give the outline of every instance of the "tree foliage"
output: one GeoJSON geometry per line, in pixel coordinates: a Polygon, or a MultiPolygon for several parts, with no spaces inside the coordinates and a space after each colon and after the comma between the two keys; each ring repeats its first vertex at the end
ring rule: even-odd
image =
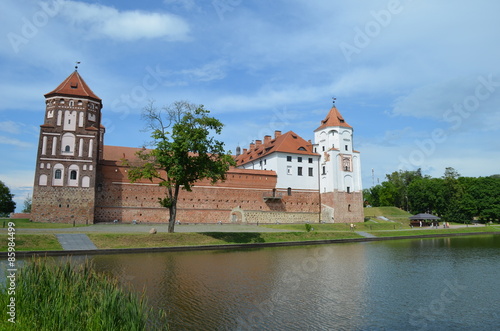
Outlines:
{"type": "Polygon", "coordinates": [[[212,136],[221,133],[223,125],[219,120],[209,116],[209,111],[204,109],[203,105],[197,106],[184,101],[177,101],[169,106],[158,109],[152,102],[144,108],[142,116],[146,123],[146,130],[151,132],[153,150],[141,150],[136,154],[141,161],[137,166],[129,164],[131,168],[128,174],[129,179],[134,182],[141,179],[155,180],[159,181],[159,185],[166,188],[166,196],[158,199],[161,206],[169,209],[170,217],[168,231],[173,233],[175,225],[178,195],[181,189],[191,191],[196,182],[206,179],[213,184],[226,178],[226,173],[234,162],[232,156],[225,151],[223,142],[217,140],[212,136]]]}
{"type": "Polygon", "coordinates": [[[16,204],[13,200],[14,194],[11,194],[10,190],[1,180],[0,183],[0,215],[7,215],[15,211],[16,204]]]}
{"type": "Polygon", "coordinates": [[[482,221],[495,220],[500,220],[500,177],[496,175],[488,177],[462,177],[454,168],[447,168],[441,178],[432,178],[428,176],[422,176],[419,170],[415,172],[411,171],[399,171],[387,176],[387,181],[364,191],[366,203],[375,206],[396,206],[415,214],[425,212],[434,214],[441,217],[446,221],[463,222],[468,222],[475,218],[482,221]]]}
{"type": "Polygon", "coordinates": [[[22,213],[31,213],[32,203],[32,199],[31,195],[28,194],[28,195],[25,200],[24,199],[22,213]]]}

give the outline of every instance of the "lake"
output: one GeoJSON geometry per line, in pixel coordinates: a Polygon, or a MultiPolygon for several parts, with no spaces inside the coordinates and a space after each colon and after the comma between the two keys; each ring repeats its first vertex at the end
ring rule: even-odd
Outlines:
{"type": "Polygon", "coordinates": [[[114,275],[124,284],[139,292],[144,291],[151,305],[162,308],[167,312],[171,330],[487,330],[497,329],[500,321],[500,235],[476,236],[341,244],[223,251],[176,252],[91,256],[97,269],[114,275]]]}

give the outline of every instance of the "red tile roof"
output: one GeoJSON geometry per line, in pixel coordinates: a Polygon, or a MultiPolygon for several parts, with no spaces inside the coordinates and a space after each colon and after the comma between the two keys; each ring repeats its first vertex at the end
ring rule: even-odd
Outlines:
{"type": "Polygon", "coordinates": [[[138,159],[136,153],[143,148],[124,147],[120,146],[114,146],[104,145],[103,148],[103,160],[112,161],[121,161],[122,159],[126,159],[132,161],[138,159]]]}
{"type": "Polygon", "coordinates": [[[352,128],[349,124],[346,123],[343,117],[335,106],[333,106],[325,118],[325,119],[321,121],[321,124],[315,131],[328,127],[332,127],[339,126],[343,127],[352,128]]]}
{"type": "Polygon", "coordinates": [[[100,102],[102,101],[88,86],[83,79],[76,70],[66,78],[57,88],[50,92],[45,94],[45,98],[57,95],[65,95],[79,97],[85,97],[93,99],[100,102]]]}
{"type": "Polygon", "coordinates": [[[307,155],[319,155],[313,152],[313,148],[312,143],[308,142],[292,131],[289,131],[284,134],[282,134],[274,139],[259,145],[252,144],[253,148],[252,148],[236,157],[237,167],[246,163],[277,152],[289,153],[307,155]]]}

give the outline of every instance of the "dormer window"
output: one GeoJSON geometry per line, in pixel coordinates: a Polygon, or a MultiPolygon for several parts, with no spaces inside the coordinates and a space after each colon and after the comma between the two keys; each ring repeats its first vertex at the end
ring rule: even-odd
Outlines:
{"type": "Polygon", "coordinates": [[[78,83],[76,82],[71,82],[70,85],[71,89],[77,89],[78,85],[78,83]]]}

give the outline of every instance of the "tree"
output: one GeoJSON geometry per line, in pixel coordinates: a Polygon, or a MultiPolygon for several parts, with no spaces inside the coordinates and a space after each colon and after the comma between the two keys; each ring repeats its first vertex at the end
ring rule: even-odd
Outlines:
{"type": "Polygon", "coordinates": [[[28,194],[28,195],[24,201],[23,206],[23,208],[22,212],[25,213],[31,213],[32,202],[32,198],[31,195],[28,194]]]}
{"type": "Polygon", "coordinates": [[[1,181],[0,182],[0,215],[7,215],[10,213],[14,212],[16,205],[16,204],[13,200],[14,195],[10,193],[10,191],[8,187],[1,181]]]}
{"type": "Polygon", "coordinates": [[[169,106],[158,109],[152,102],[143,109],[142,117],[146,122],[146,130],[151,132],[153,150],[144,149],[136,154],[141,161],[139,165],[132,165],[127,175],[132,182],[142,179],[155,180],[159,181],[159,185],[166,188],[166,196],[158,199],[161,206],[169,209],[169,221],[168,232],[174,232],[179,191],[183,189],[190,192],[197,181],[208,179],[212,184],[226,179],[226,173],[231,165],[235,165],[233,158],[224,148],[224,143],[215,139],[212,135],[221,133],[223,125],[219,120],[208,116],[209,112],[203,105],[197,106],[184,101],[177,101],[169,106]]]}

